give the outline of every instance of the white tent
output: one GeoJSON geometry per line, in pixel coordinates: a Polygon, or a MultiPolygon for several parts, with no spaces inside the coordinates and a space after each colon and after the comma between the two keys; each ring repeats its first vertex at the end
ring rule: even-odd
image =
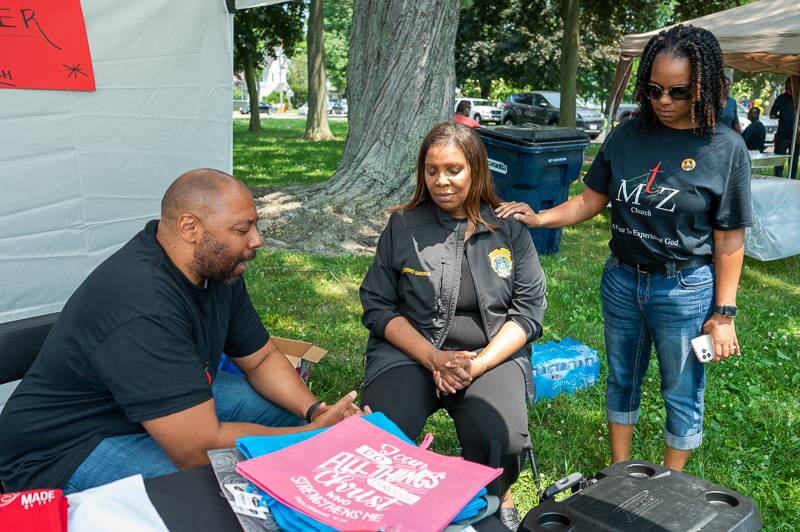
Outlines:
{"type": "MultiPolygon", "coordinates": [[[[707,29],[715,35],[721,45],[726,65],[745,72],[772,72],[790,74],[793,80],[793,94],[800,94],[800,7],[796,0],[763,0],[683,22],[707,29]]],[[[665,27],[647,33],[626,35],[622,40],[620,57],[608,104],[609,122],[616,112],[631,74],[633,58],[639,56],[649,39],[665,27]]]]}
{"type": "Polygon", "coordinates": [[[90,271],[144,226],[145,221],[158,216],[161,198],[167,186],[178,174],[198,166],[232,170],[232,17],[224,0],[81,0],[97,87],[95,92],[0,89],[0,299],[0,324],[57,312],[90,271]]]}

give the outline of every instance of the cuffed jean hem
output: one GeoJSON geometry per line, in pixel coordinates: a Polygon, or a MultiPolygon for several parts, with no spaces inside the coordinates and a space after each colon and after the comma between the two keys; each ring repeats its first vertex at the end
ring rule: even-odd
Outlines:
{"type": "Polygon", "coordinates": [[[626,412],[622,412],[606,409],[606,414],[608,422],[611,423],[623,425],[632,425],[637,423],[640,412],[638,409],[634,411],[626,412]]]}
{"type": "Polygon", "coordinates": [[[701,446],[703,438],[702,432],[692,435],[682,437],[676,436],[664,429],[664,439],[666,445],[674,449],[682,451],[688,451],[693,450],[701,446]]]}

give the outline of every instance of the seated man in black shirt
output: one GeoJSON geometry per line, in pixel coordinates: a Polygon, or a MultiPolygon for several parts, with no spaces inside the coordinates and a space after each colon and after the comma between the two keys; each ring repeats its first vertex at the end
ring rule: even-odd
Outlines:
{"type": "Polygon", "coordinates": [[[257,215],[252,195],[242,183],[221,171],[205,169],[189,171],[171,184],[162,201],[160,220],[150,221],[143,230],[93,271],[67,302],[34,363],[0,414],[0,477],[7,490],[60,487],[71,493],[135,474],[151,477],[208,463],[206,450],[233,446],[239,436],[293,433],[327,426],[358,412],[353,391],[331,406],[318,402],[271,339],[249,298],[242,276],[263,241],[256,225],[257,215]],[[222,351],[245,373],[245,377],[215,373],[222,351]]]}
{"type": "Polygon", "coordinates": [[[744,140],[748,150],[758,150],[759,152],[763,152],[765,148],[766,130],[765,126],[759,121],[760,111],[757,107],[753,107],[748,112],[748,118],[751,122],[742,133],[743,140],[744,140]]]}

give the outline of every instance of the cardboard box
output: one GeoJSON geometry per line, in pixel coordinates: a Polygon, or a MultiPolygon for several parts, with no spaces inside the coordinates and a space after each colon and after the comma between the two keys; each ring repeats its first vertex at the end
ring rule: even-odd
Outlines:
{"type": "Polygon", "coordinates": [[[309,381],[311,368],[323,358],[327,353],[327,351],[309,342],[295,340],[272,336],[272,339],[280,350],[284,353],[295,368],[300,376],[307,385],[309,381]]]}

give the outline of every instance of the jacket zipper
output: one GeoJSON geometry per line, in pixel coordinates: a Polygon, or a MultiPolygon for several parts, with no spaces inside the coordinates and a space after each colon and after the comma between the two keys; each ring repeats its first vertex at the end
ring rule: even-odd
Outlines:
{"type": "MultiPolygon", "coordinates": [[[[446,338],[451,320],[451,307],[453,310],[453,315],[455,306],[454,299],[458,295],[457,290],[452,290],[448,301],[446,312],[445,323],[435,344],[437,348],[441,348],[446,338]]],[[[454,265],[454,270],[457,266],[460,274],[460,269],[459,254],[463,254],[465,243],[460,232],[460,228],[457,227],[457,241],[454,265]]],[[[444,282],[444,268],[442,271],[442,281],[441,285],[443,288],[444,282]]]]}

